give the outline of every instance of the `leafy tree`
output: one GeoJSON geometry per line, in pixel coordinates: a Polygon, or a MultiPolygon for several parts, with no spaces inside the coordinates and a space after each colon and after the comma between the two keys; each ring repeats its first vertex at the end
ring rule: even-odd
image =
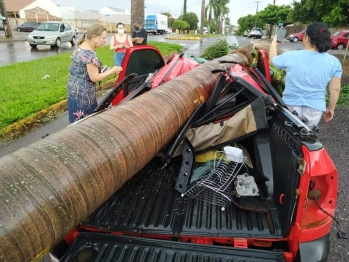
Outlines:
{"type": "Polygon", "coordinates": [[[171,29],[173,24],[173,23],[176,19],[171,17],[171,18],[168,19],[168,25],[171,29]]]}
{"type": "Polygon", "coordinates": [[[164,13],[160,13],[167,16],[168,18],[168,27],[171,28],[172,26],[172,24],[175,19],[171,17],[173,16],[168,12],[162,12],[164,13]]]}
{"type": "Polygon", "coordinates": [[[302,0],[299,2],[293,2],[294,8],[292,13],[291,11],[291,18],[294,23],[298,21],[304,23],[310,23],[316,21],[322,21],[326,23],[331,27],[342,26],[346,26],[349,22],[349,0],[302,0]]]}
{"type": "Polygon", "coordinates": [[[189,24],[185,21],[178,19],[177,19],[173,22],[172,27],[181,31],[182,31],[189,28],[189,24]]]}
{"type": "Polygon", "coordinates": [[[216,24],[215,20],[211,20],[210,26],[209,27],[208,20],[205,20],[204,22],[204,26],[208,28],[210,28],[209,34],[210,33],[211,35],[214,31],[215,33],[216,24]]]}
{"type": "Polygon", "coordinates": [[[197,17],[196,13],[192,12],[188,12],[190,13],[183,14],[183,15],[179,17],[179,19],[185,21],[189,24],[189,28],[186,28],[190,30],[195,30],[197,29],[197,25],[199,21],[198,17],[197,17]]]}
{"type": "MultiPolygon", "coordinates": [[[[292,7],[289,5],[281,5],[281,6],[269,4],[266,8],[258,12],[258,19],[260,19],[261,23],[264,24],[268,24],[272,27],[276,24],[283,23],[284,25],[291,24],[291,21],[288,20],[289,16],[289,14],[292,10],[292,7]]],[[[272,33],[270,29],[269,35],[270,37],[271,33],[272,33]]]]}
{"type": "Polygon", "coordinates": [[[231,23],[230,17],[225,17],[224,24],[227,26],[229,26],[231,23]]]}
{"type": "MultiPolygon", "coordinates": [[[[235,33],[238,35],[242,35],[245,30],[250,30],[253,26],[254,28],[255,20],[255,16],[249,14],[249,15],[242,17],[239,18],[237,22],[238,22],[239,26],[239,28],[237,32],[235,33]]],[[[261,23],[257,23],[258,28],[260,24],[261,23]]]]}

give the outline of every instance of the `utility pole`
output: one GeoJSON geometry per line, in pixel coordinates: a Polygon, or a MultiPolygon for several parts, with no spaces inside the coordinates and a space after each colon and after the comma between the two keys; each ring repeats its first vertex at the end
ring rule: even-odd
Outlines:
{"type": "MultiPolygon", "coordinates": [[[[256,12],[255,23],[255,27],[256,27],[258,12],[258,4],[263,1],[255,1],[256,4],[257,2],[256,12]]],[[[274,1],[275,1],[276,0],[274,0],[274,1]]]]}
{"type": "Polygon", "coordinates": [[[2,16],[6,18],[6,22],[4,23],[3,23],[5,35],[7,37],[12,37],[12,35],[11,28],[10,28],[8,16],[6,8],[4,1],[5,0],[0,0],[0,11],[2,16]]]}

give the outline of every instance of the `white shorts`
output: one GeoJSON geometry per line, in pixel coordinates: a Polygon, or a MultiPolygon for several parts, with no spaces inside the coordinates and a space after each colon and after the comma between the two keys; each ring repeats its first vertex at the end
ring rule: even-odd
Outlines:
{"type": "Polygon", "coordinates": [[[291,113],[293,113],[293,111],[296,111],[298,115],[298,118],[310,128],[317,127],[320,121],[323,114],[323,111],[321,111],[305,106],[293,106],[287,105],[288,108],[291,113]]]}

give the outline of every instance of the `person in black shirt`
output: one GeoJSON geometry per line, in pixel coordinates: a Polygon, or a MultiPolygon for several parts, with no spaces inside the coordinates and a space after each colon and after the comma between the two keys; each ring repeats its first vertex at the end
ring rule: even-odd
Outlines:
{"type": "Polygon", "coordinates": [[[147,43],[147,33],[145,29],[141,27],[141,26],[139,23],[135,22],[134,24],[133,22],[133,26],[132,41],[134,46],[141,45],[146,45],[147,43]]]}

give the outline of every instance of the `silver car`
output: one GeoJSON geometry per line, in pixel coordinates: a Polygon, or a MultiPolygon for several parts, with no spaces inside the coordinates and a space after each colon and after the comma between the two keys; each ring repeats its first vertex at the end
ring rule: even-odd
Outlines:
{"type": "Polygon", "coordinates": [[[70,42],[74,46],[76,42],[76,31],[72,29],[70,25],[66,23],[58,21],[48,21],[40,24],[36,30],[32,32],[28,35],[28,41],[31,47],[35,48],[39,45],[51,45],[51,47],[56,47],[60,48],[62,43],[70,42]]]}
{"type": "Polygon", "coordinates": [[[256,27],[252,28],[250,32],[249,33],[249,38],[260,38],[261,40],[263,33],[261,28],[254,28],[256,27]]]}

